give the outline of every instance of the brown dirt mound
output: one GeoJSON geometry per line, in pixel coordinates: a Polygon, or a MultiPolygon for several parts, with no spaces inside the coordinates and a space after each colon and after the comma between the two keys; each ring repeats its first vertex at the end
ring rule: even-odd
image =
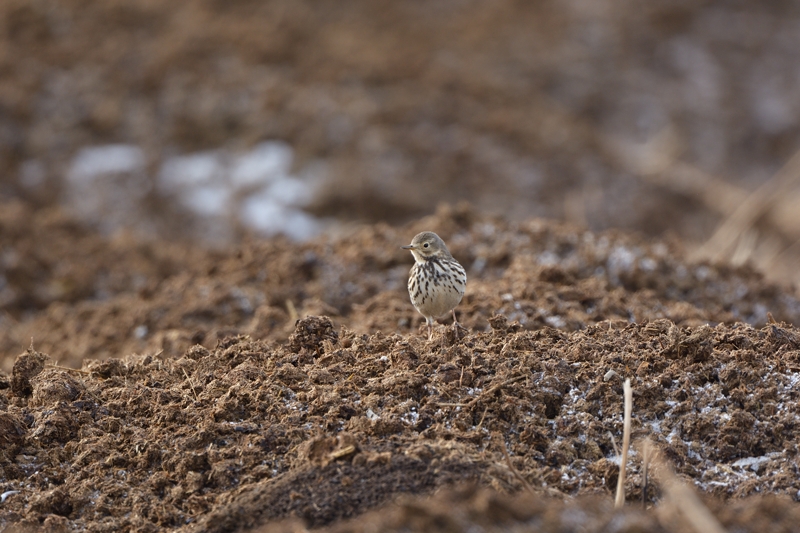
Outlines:
{"type": "MultiPolygon", "coordinates": [[[[800,373],[800,331],[784,323],[757,324],[770,313],[786,322],[798,320],[798,298],[747,269],[684,262],[676,245],[648,244],[618,233],[595,234],[540,220],[511,224],[461,208],[449,208],[402,230],[377,225],[299,245],[280,240],[246,243],[229,252],[189,252],[152,243],[117,249],[71,221],[56,217],[32,225],[61,220],[75,229],[60,267],[99,272],[115,263],[136,265],[142,283],[130,288],[102,277],[85,288],[90,297],[56,299],[43,308],[19,312],[18,300],[9,299],[2,339],[6,348],[34,333],[34,346],[5,365],[11,376],[0,375],[0,492],[8,493],[0,508],[0,524],[95,531],[238,531],[284,519],[299,520],[310,527],[426,529],[431,525],[541,523],[543,531],[565,526],[573,509],[583,509],[581,523],[591,531],[622,519],[621,530],[671,528],[670,518],[631,508],[615,513],[609,505],[619,471],[612,439],[621,440],[622,378],[631,377],[634,390],[634,438],[650,436],[682,476],[702,491],[724,524],[752,527],[774,518],[775,531],[787,525],[769,514],[778,508],[795,517],[798,493],[796,419],[800,373]],[[464,328],[457,340],[451,328],[437,327],[432,341],[417,332],[423,321],[409,304],[404,284],[412,258],[397,248],[421,228],[437,228],[470,273],[468,293],[458,312],[464,328]],[[411,500],[357,522],[341,523],[407,494],[424,494],[463,484],[484,489],[445,493],[432,500],[411,500]],[[485,491],[514,492],[524,488],[503,457],[506,446],[512,466],[541,495],[512,498],[485,491]],[[51,364],[106,354],[115,357],[83,360],[81,372],[51,364]],[[783,499],[726,500],[762,494],[783,495],[783,499]]],[[[42,284],[55,276],[45,239],[17,247],[19,261],[43,265],[35,274],[42,284]]],[[[639,457],[634,453],[626,488],[628,498],[640,498],[643,482],[639,457]]],[[[2,220],[7,234],[10,221],[27,220],[23,210],[2,220]]],[[[646,499],[662,510],[657,489],[646,499]]]]}
{"type": "MultiPolygon", "coordinates": [[[[296,334],[306,342],[277,345],[242,337],[228,338],[211,351],[197,345],[177,360],[140,356],[87,363],[82,374],[47,367],[31,379],[32,392],[3,390],[7,421],[23,432],[0,465],[9,490],[20,490],[3,505],[4,520],[36,525],[52,514],[68,518],[72,527],[91,530],[181,528],[202,531],[238,531],[274,519],[297,517],[310,526],[321,526],[362,513],[399,495],[429,492],[439,487],[467,481],[509,492],[521,488],[505,463],[495,435],[503,435],[515,469],[543,493],[569,496],[600,494],[609,500],[618,472],[611,438],[621,433],[621,375],[631,375],[635,392],[634,434],[654,439],[682,474],[704,491],[724,498],[767,493],[796,496],[800,488],[794,466],[797,462],[795,384],[800,374],[800,331],[772,324],[759,330],[742,324],[680,328],[666,319],[642,324],[601,324],[570,333],[550,328],[515,332],[505,323],[488,333],[469,333],[455,342],[450,329],[440,329],[432,342],[419,335],[359,335],[343,328],[336,339],[326,318],[310,317],[298,322],[296,334]]],[[[628,497],[641,498],[641,467],[635,460],[629,470],[628,497]]],[[[18,368],[40,354],[29,351],[18,359],[18,368]]]]}
{"type": "Polygon", "coordinates": [[[677,243],[649,242],[618,232],[595,233],[541,219],[515,223],[479,215],[468,207],[446,208],[401,230],[382,225],[360,227],[344,235],[297,245],[282,239],[246,242],[233,249],[215,252],[160,242],[138,242],[125,234],[108,240],[56,212],[36,216],[20,204],[0,211],[0,235],[9,237],[0,272],[7,279],[0,302],[0,352],[7,355],[2,367],[9,372],[15,355],[31,344],[65,365],[79,366],[84,358],[106,358],[129,353],[157,353],[176,358],[197,342],[210,348],[227,336],[240,334],[283,342],[293,330],[296,317],[323,314],[359,333],[412,333],[423,320],[409,304],[405,288],[411,257],[399,247],[417,232],[435,227],[469,273],[469,289],[459,309],[459,320],[471,330],[488,330],[490,317],[500,313],[526,330],[549,326],[571,331],[605,320],[641,321],[667,318],[681,326],[741,321],[757,325],[766,324],[768,311],[779,321],[800,323],[800,301],[795,293],[769,282],[752,269],[709,264],[687,264],[677,243]]]}

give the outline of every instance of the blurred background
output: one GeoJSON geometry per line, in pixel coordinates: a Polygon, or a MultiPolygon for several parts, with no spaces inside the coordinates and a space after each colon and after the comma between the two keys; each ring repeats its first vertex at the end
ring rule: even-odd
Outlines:
{"type": "Polygon", "coordinates": [[[0,204],[22,203],[35,211],[62,206],[106,234],[120,232],[221,246],[249,234],[285,234],[298,241],[355,222],[403,223],[431,212],[441,202],[469,201],[482,210],[516,219],[538,216],[564,220],[593,229],[619,228],[683,242],[693,256],[755,265],[775,280],[800,282],[800,155],[800,4],[792,2],[545,0],[443,1],[213,0],[166,2],[159,0],[3,0],[0,6],[0,204]]]}

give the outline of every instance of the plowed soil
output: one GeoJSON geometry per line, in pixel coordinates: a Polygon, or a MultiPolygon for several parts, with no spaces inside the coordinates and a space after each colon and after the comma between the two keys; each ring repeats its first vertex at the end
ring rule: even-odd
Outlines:
{"type": "MultiPolygon", "coordinates": [[[[513,223],[483,215],[467,206],[441,207],[436,214],[403,227],[364,226],[299,245],[281,239],[253,240],[218,252],[121,236],[108,240],[57,212],[32,212],[18,203],[0,209],[0,234],[4,243],[1,346],[4,357],[0,386],[0,528],[41,528],[46,531],[228,531],[327,528],[332,531],[457,531],[477,527],[489,531],[678,531],[685,527],[652,483],[644,501],[614,512],[612,501],[620,466],[615,449],[622,440],[622,381],[630,377],[634,393],[633,437],[653,439],[680,476],[699,491],[712,512],[731,530],[794,531],[799,518],[798,425],[800,346],[800,300],[793,289],[769,283],[753,270],[687,262],[678,243],[644,241],[627,233],[596,233],[539,219],[513,223]],[[469,273],[468,292],[458,309],[460,328],[444,320],[429,339],[404,287],[413,258],[398,248],[423,229],[437,230],[469,273]]],[[[627,498],[640,501],[644,485],[641,456],[634,451],[628,466],[627,498]]]]}
{"type": "Polygon", "coordinates": [[[682,510],[643,469],[642,453],[634,449],[627,467],[627,507],[612,509],[622,435],[622,383],[633,381],[633,441],[648,438],[729,531],[797,531],[800,524],[797,415],[800,374],[800,297],[795,288],[771,282],[745,263],[760,265],[773,281],[798,280],[797,151],[800,128],[796,83],[798,13],[793,3],[655,2],[424,2],[253,0],[151,1],[4,0],[0,2],[0,531],[346,531],[688,531],[682,510]],[[318,185],[307,213],[335,220],[336,228],[308,243],[245,236],[234,202],[221,249],[208,250],[214,222],[186,208],[179,193],[159,189],[159,165],[175,156],[241,152],[269,140],[280,140],[294,153],[292,173],[318,185]],[[405,289],[411,256],[398,248],[423,229],[439,232],[469,275],[456,331],[446,319],[429,339],[405,289]],[[119,144],[141,150],[147,168],[76,187],[70,172],[81,150],[119,144]],[[732,263],[691,263],[688,248],[732,263]],[[738,221],[736,230],[713,234],[722,220],[738,221]],[[574,227],[530,216],[574,220],[574,227]]]}

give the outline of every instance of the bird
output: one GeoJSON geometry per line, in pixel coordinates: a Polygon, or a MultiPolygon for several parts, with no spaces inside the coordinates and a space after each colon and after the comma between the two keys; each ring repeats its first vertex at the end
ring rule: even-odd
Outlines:
{"type": "Polygon", "coordinates": [[[460,302],[465,292],[467,279],[466,271],[451,254],[443,240],[435,232],[425,231],[416,235],[410,244],[400,247],[411,252],[415,260],[409,274],[408,289],[411,301],[417,311],[425,317],[427,324],[429,341],[432,339],[432,329],[437,317],[452,311],[454,321],[453,325],[456,337],[458,325],[456,319],[455,308],[460,302]]]}

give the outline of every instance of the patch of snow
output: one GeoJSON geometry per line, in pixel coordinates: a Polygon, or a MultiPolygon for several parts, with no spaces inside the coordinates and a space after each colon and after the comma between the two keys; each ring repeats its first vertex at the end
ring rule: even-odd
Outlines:
{"type": "Polygon", "coordinates": [[[72,162],[66,176],[69,181],[74,184],[91,182],[106,174],[130,173],[142,170],[145,165],[145,159],[144,152],[139,148],[131,145],[119,144],[106,145],[86,148],[79,151],[72,162]]]}
{"type": "MultiPolygon", "coordinates": [[[[284,234],[295,240],[306,240],[320,232],[323,224],[301,208],[312,200],[319,172],[307,169],[301,177],[290,175],[293,156],[291,146],[279,141],[259,143],[249,151],[238,153],[222,149],[178,155],[167,158],[156,172],[152,182],[147,175],[147,159],[143,150],[135,145],[116,144],[83,148],[73,159],[67,170],[65,202],[86,218],[97,221],[111,229],[139,224],[146,230],[153,227],[145,225],[147,209],[142,203],[153,186],[208,224],[197,230],[207,239],[222,238],[233,233],[239,224],[265,235],[284,234]]],[[[22,164],[20,180],[31,188],[45,181],[46,171],[41,164],[33,160],[22,164]]]]}

